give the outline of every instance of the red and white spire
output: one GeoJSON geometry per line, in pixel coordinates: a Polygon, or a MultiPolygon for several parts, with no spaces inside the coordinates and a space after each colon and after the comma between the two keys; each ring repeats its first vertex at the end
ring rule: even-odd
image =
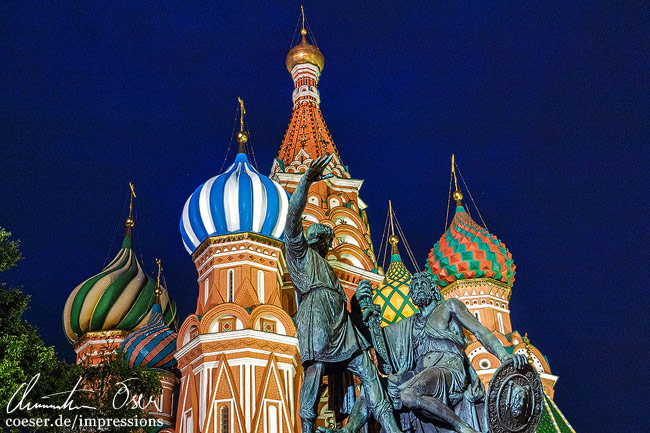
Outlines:
{"type": "Polygon", "coordinates": [[[334,155],[328,167],[327,171],[341,178],[350,178],[347,168],[343,165],[331,135],[324,120],[320,107],[320,94],[317,87],[321,72],[324,66],[324,56],[316,45],[308,42],[303,11],[303,22],[301,32],[301,41],[290,50],[286,58],[286,66],[294,83],[294,88],[292,96],[293,104],[293,110],[292,117],[279,152],[271,171],[272,176],[278,173],[304,173],[311,162],[320,156],[330,154],[334,155]]]}

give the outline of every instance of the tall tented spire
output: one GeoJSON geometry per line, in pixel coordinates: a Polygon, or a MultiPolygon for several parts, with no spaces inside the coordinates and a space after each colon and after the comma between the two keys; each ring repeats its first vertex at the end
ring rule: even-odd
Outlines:
{"type": "Polygon", "coordinates": [[[305,26],[304,11],[302,11],[301,41],[288,52],[286,59],[286,66],[292,77],[294,83],[293,98],[293,113],[281,147],[272,169],[272,175],[279,172],[290,173],[300,173],[305,172],[310,163],[321,155],[334,154],[327,170],[339,178],[350,178],[347,168],[343,165],[333,140],[320,109],[320,96],[317,86],[324,64],[324,56],[315,44],[308,42],[305,26]]]}

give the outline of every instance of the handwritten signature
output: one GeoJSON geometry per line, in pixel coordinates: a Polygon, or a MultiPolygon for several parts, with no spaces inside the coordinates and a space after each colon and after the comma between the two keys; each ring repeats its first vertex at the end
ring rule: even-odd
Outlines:
{"type": "MultiPolygon", "coordinates": [[[[93,409],[97,407],[84,405],[76,405],[73,398],[76,393],[86,392],[93,393],[92,389],[81,388],[82,377],[79,378],[74,386],[71,390],[51,394],[40,397],[40,400],[46,400],[56,396],[67,395],[65,400],[62,404],[42,403],[34,403],[29,401],[30,393],[36,385],[40,377],[40,372],[32,377],[30,381],[21,384],[14,393],[7,404],[6,411],[9,415],[17,410],[24,410],[28,411],[36,409],[68,410],[93,409]]],[[[118,389],[113,398],[112,404],[114,409],[121,409],[128,405],[133,409],[137,408],[145,410],[153,404],[156,411],[160,413],[161,409],[156,398],[151,397],[147,400],[140,394],[131,394],[126,382],[136,379],[132,378],[117,383],[118,389]]]]}

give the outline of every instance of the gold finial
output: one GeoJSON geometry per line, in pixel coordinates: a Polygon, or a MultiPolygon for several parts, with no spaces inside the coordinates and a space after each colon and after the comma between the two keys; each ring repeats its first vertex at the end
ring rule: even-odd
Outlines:
{"type": "Polygon", "coordinates": [[[291,48],[285,60],[285,64],[289,73],[291,73],[294,67],[299,64],[309,63],[318,67],[320,72],[322,72],[324,65],[324,57],[316,45],[313,45],[307,41],[306,34],[307,36],[306,21],[304,12],[304,8],[301,4],[301,11],[302,23],[300,32],[302,36],[299,43],[291,48]]]}
{"type": "Polygon", "coordinates": [[[394,235],[394,224],[393,217],[392,202],[393,201],[389,200],[389,211],[391,228],[391,232],[392,238],[394,235]]]}
{"type": "Polygon", "coordinates": [[[302,24],[301,33],[303,39],[307,38],[306,37],[307,32],[305,28],[305,18],[303,5],[301,5],[302,24]]]}
{"type": "Polygon", "coordinates": [[[126,227],[130,228],[134,226],[134,222],[132,213],[133,209],[133,200],[136,196],[133,183],[129,182],[130,192],[129,214],[125,224],[127,226],[126,227]]]}
{"type": "Polygon", "coordinates": [[[157,280],[155,292],[154,292],[157,297],[160,297],[162,294],[162,290],[160,286],[161,274],[163,269],[161,263],[161,259],[157,258],[156,257],[155,261],[158,267],[157,280]]]}
{"type": "Polygon", "coordinates": [[[534,365],[534,361],[532,357],[531,350],[531,345],[527,333],[525,333],[523,340],[526,352],[526,357],[528,361],[529,364],[534,365]]]}
{"type": "Polygon", "coordinates": [[[389,238],[389,242],[391,245],[391,255],[394,255],[399,253],[397,249],[397,245],[399,242],[399,238],[395,235],[394,228],[394,213],[392,207],[392,202],[393,201],[389,200],[389,213],[391,229],[391,235],[389,238]]]}
{"type": "Polygon", "coordinates": [[[245,153],[245,144],[248,140],[248,134],[244,130],[244,117],[246,113],[243,100],[239,96],[238,99],[240,106],[240,130],[237,134],[237,141],[239,144],[239,148],[238,153],[245,153]]]}
{"type": "Polygon", "coordinates": [[[456,155],[452,154],[451,164],[451,168],[454,181],[455,189],[454,194],[453,192],[453,197],[456,202],[457,206],[462,206],[462,203],[463,195],[459,189],[458,187],[456,174],[455,169],[455,156],[456,155]]]}
{"type": "Polygon", "coordinates": [[[241,97],[238,97],[238,99],[240,106],[240,131],[243,132],[244,130],[244,116],[246,113],[243,100],[242,101],[241,97]]]}

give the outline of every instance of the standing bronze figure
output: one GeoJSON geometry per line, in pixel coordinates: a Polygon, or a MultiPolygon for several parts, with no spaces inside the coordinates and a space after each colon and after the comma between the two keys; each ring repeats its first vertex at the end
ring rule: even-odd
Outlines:
{"type": "MultiPolygon", "coordinates": [[[[507,353],[496,337],[475,318],[461,301],[454,299],[444,300],[431,276],[424,271],[413,275],[409,290],[414,303],[419,307],[419,313],[372,333],[373,339],[380,338],[384,341],[375,341],[375,346],[385,347],[385,351],[377,351],[382,364],[389,363],[395,374],[388,376],[388,392],[395,409],[399,410],[403,430],[421,433],[443,433],[452,432],[467,433],[488,432],[493,425],[484,415],[484,388],[464,351],[466,344],[463,330],[468,330],[474,334],[487,350],[499,358],[503,365],[511,366],[512,370],[532,369],[527,363],[525,356],[507,353]]],[[[368,281],[361,281],[355,295],[365,308],[363,316],[366,323],[373,323],[371,319],[379,313],[378,307],[371,303],[372,289],[368,281]]],[[[360,429],[370,417],[362,397],[356,401],[346,427],[337,431],[352,433],[360,429]]],[[[539,418],[514,413],[516,419],[535,422],[533,431],[539,418]]],[[[525,388],[517,385],[521,396],[517,401],[524,401],[525,388]]],[[[541,404],[538,397],[537,406],[541,404]]]]}
{"type": "Polygon", "coordinates": [[[362,382],[368,409],[389,433],[399,432],[389,399],[380,382],[377,370],[366,352],[369,344],[353,323],[346,308],[347,303],[346,294],[325,257],[331,246],[334,236],[333,230],[327,226],[316,223],[311,225],[303,236],[302,215],[306,205],[309,187],[314,182],[329,178],[332,174],[322,175],[331,159],[330,155],[314,160],[301,179],[290,200],[284,237],[288,270],[298,297],[297,323],[297,333],[300,354],[304,369],[304,377],[299,399],[303,433],[312,433],[317,416],[317,404],[323,388],[322,381],[324,375],[347,370],[356,375],[362,382]]]}

